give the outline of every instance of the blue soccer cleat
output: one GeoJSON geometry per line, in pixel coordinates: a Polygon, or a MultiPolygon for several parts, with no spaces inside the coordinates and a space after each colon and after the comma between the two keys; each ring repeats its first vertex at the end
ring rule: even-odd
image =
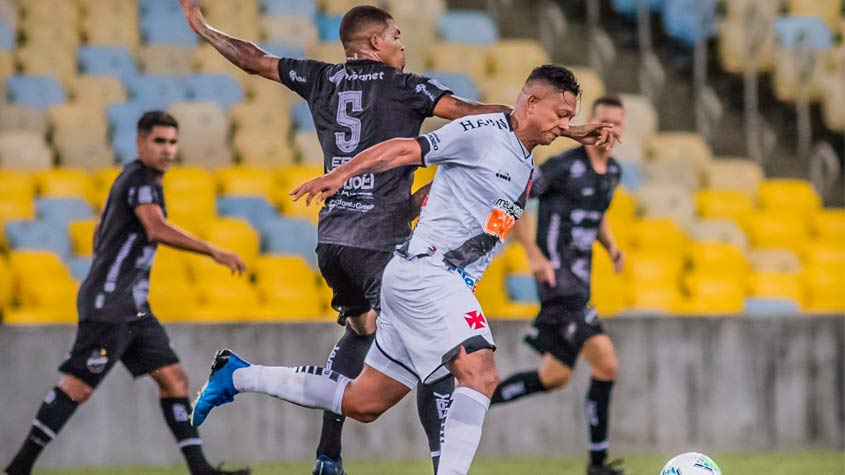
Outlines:
{"type": "Polygon", "coordinates": [[[342,462],[341,458],[336,461],[325,455],[321,455],[316,459],[313,471],[313,475],[347,475],[342,466],[342,462]]]}
{"type": "Polygon", "coordinates": [[[210,377],[202,388],[194,402],[191,417],[191,424],[195,427],[199,427],[206,419],[212,408],[232,402],[235,395],[239,393],[235,388],[233,382],[233,372],[238,369],[247,367],[251,364],[242,359],[229,349],[223,349],[216,353],[212,364],[210,377]]]}

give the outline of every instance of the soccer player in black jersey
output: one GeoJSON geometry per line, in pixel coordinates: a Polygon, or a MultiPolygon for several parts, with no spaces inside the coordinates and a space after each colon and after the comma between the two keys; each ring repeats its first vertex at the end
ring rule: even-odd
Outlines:
{"type": "Polygon", "coordinates": [[[188,397],[188,378],[173,349],[166,331],[155,317],[147,301],[151,266],[159,243],[208,256],[238,275],[246,269],[238,255],[215,247],[168,223],[161,179],[171,165],[178,149],[178,125],[174,118],[164,112],[154,111],[144,114],[138,123],[137,160],[125,166],[112,186],[94,235],[94,257],[92,266],[78,293],[77,301],[79,320],[77,336],[67,359],[58,369],[62,374],[58,386],[48,392],[35,418],[27,439],[5,472],[10,475],[28,475],[45,446],[54,439],[79,405],[86,401],[114,365],[120,360],[135,378],[149,374],[159,386],[162,412],[183,453],[192,475],[249,475],[250,469],[228,471],[210,467],[202,451],[202,441],[189,420],[191,409],[188,397]]]}
{"type": "MultiPolygon", "coordinates": [[[[596,237],[610,255],[617,273],[623,271],[624,255],[616,245],[605,214],[621,176],[621,166],[611,157],[612,145],[603,147],[589,146],[580,147],[551,158],[536,169],[531,195],[540,199],[536,237],[527,220],[518,221],[512,233],[525,248],[538,284],[541,308],[526,342],[543,356],[539,369],[515,374],[503,380],[494,393],[491,403],[498,404],[515,400],[533,393],[561,389],[569,383],[579,353],[592,366],[592,379],[586,402],[586,412],[590,435],[590,462],[587,475],[620,475],[624,473],[617,461],[607,465],[608,431],[608,413],[611,389],[617,373],[618,364],[613,344],[603,329],[595,309],[589,305],[592,249],[596,237]]],[[[621,135],[624,125],[624,109],[620,100],[612,95],[597,99],[592,108],[592,123],[612,123],[621,135]]]]}
{"type": "MultiPolygon", "coordinates": [[[[348,60],[342,64],[274,57],[250,42],[231,37],[209,25],[194,0],[180,0],[186,18],[193,30],[235,65],[245,71],[283,84],[308,101],[324,156],[324,171],[329,172],[360,152],[387,139],[416,137],[424,119],[433,115],[449,120],[473,114],[509,111],[511,107],[479,104],[453,96],[446,86],[433,79],[404,72],[405,57],[398,27],[388,12],[372,6],[354,7],[345,14],[340,26],[340,37],[348,60]]],[[[325,203],[319,217],[317,254],[320,271],[333,291],[332,305],[339,313],[338,323],[346,326],[346,332],[331,352],[327,367],[351,379],[360,373],[375,330],[375,319],[379,309],[380,283],[384,268],[392,253],[410,234],[410,223],[417,212],[428,187],[421,189],[412,197],[410,192],[415,166],[406,166],[394,170],[352,177],[337,195],[325,203]]],[[[418,407],[436,469],[442,424],[445,420],[444,404],[455,385],[450,377],[418,387],[418,407]]],[[[341,436],[343,417],[326,412],[313,475],[342,475],[341,436]]],[[[565,132],[577,140],[598,141],[602,129],[598,127],[580,127],[565,132]]]]}

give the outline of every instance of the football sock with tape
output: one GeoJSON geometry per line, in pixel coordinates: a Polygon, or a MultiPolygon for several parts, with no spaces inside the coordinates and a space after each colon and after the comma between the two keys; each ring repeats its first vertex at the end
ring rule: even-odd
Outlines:
{"type": "Polygon", "coordinates": [[[56,438],[61,429],[70,418],[78,406],[78,403],[74,401],[63,391],[58,386],[48,392],[32,423],[28,437],[6,470],[9,474],[29,474],[37,458],[47,444],[56,438]]]}
{"type": "Polygon", "coordinates": [[[590,440],[589,446],[590,454],[590,463],[594,466],[599,466],[603,465],[607,457],[608,441],[608,422],[610,398],[612,388],[614,381],[603,381],[592,379],[591,383],[587,396],[585,408],[587,422],[589,426],[590,440]]]}
{"type": "Polygon", "coordinates": [[[420,420],[427,437],[435,473],[437,472],[441,450],[442,438],[445,431],[445,425],[452,394],[455,388],[455,379],[450,375],[437,381],[427,384],[417,385],[417,407],[420,420]]]}
{"type": "Polygon", "coordinates": [[[499,404],[513,401],[538,392],[546,391],[540,380],[538,371],[534,370],[515,374],[502,381],[497,387],[491,399],[491,405],[499,404]]]}
{"type": "Polygon", "coordinates": [[[466,475],[469,469],[480,442],[484,420],[491,401],[484,394],[466,387],[457,387],[453,393],[452,400],[446,420],[444,437],[437,475],[466,475]]]}
{"type": "Polygon", "coordinates": [[[343,395],[350,379],[338,373],[315,366],[283,367],[275,367],[256,365],[251,365],[247,367],[236,369],[233,373],[232,378],[235,389],[240,392],[250,392],[266,394],[303,407],[321,409],[341,414],[343,395]]]}
{"type": "MultiPolygon", "coordinates": [[[[334,347],[327,361],[326,369],[337,372],[352,380],[359,375],[363,368],[365,357],[374,339],[375,334],[361,336],[347,327],[344,334],[334,347]]],[[[323,417],[323,421],[320,441],[316,452],[317,456],[327,456],[334,460],[341,459],[341,437],[345,417],[325,410],[323,417]]]]}
{"type": "Polygon", "coordinates": [[[189,417],[191,410],[190,401],[186,398],[161,398],[160,403],[167,424],[174,436],[192,474],[198,474],[207,473],[212,468],[208,463],[202,451],[202,440],[199,436],[196,428],[191,425],[189,417]]]}

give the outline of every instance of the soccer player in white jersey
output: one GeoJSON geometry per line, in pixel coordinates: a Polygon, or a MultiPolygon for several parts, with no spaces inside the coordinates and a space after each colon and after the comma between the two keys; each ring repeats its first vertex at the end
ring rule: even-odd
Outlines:
{"type": "MultiPolygon", "coordinates": [[[[364,422],[371,422],[399,401],[418,384],[450,373],[458,380],[446,421],[438,475],[466,474],[479,444],[483,422],[498,380],[494,359],[495,342],[473,289],[516,220],[520,217],[531,186],[534,146],[548,144],[565,133],[575,112],[580,88],[572,72],[560,66],[546,65],[534,69],[522,89],[512,112],[468,116],[415,139],[392,139],[370,148],[328,173],[292,190],[293,197],[321,203],[338,191],[349,177],[411,165],[439,165],[416,230],[386,266],[382,283],[382,308],[375,341],[368,354],[362,373],[353,380],[316,366],[272,367],[249,364],[229,350],[220,350],[215,357],[211,375],[194,405],[193,424],[200,425],[213,407],[232,401],[239,392],[265,393],[304,407],[325,409],[364,422]]],[[[611,124],[597,124],[596,145],[616,142],[619,136],[611,124]]]]}

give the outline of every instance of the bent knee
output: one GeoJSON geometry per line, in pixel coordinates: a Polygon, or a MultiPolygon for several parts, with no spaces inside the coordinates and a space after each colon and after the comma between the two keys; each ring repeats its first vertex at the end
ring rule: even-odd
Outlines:
{"type": "Polygon", "coordinates": [[[95,389],[79,380],[72,380],[64,379],[60,382],[59,387],[70,399],[78,404],[81,404],[87,401],[93,394],[94,390],[95,389]]]}
{"type": "Polygon", "coordinates": [[[543,386],[546,390],[551,391],[562,389],[566,387],[570,383],[571,379],[571,372],[562,372],[560,373],[552,374],[545,377],[541,377],[541,382],[543,386]]]}
{"type": "Polygon", "coordinates": [[[386,408],[376,404],[365,404],[360,407],[357,407],[350,410],[345,415],[359,422],[366,423],[370,423],[376,420],[385,412],[386,408]]]}
{"type": "Polygon", "coordinates": [[[593,376],[598,379],[608,381],[613,381],[617,379],[618,372],[619,366],[616,358],[603,363],[598,365],[593,368],[593,376]]]}

